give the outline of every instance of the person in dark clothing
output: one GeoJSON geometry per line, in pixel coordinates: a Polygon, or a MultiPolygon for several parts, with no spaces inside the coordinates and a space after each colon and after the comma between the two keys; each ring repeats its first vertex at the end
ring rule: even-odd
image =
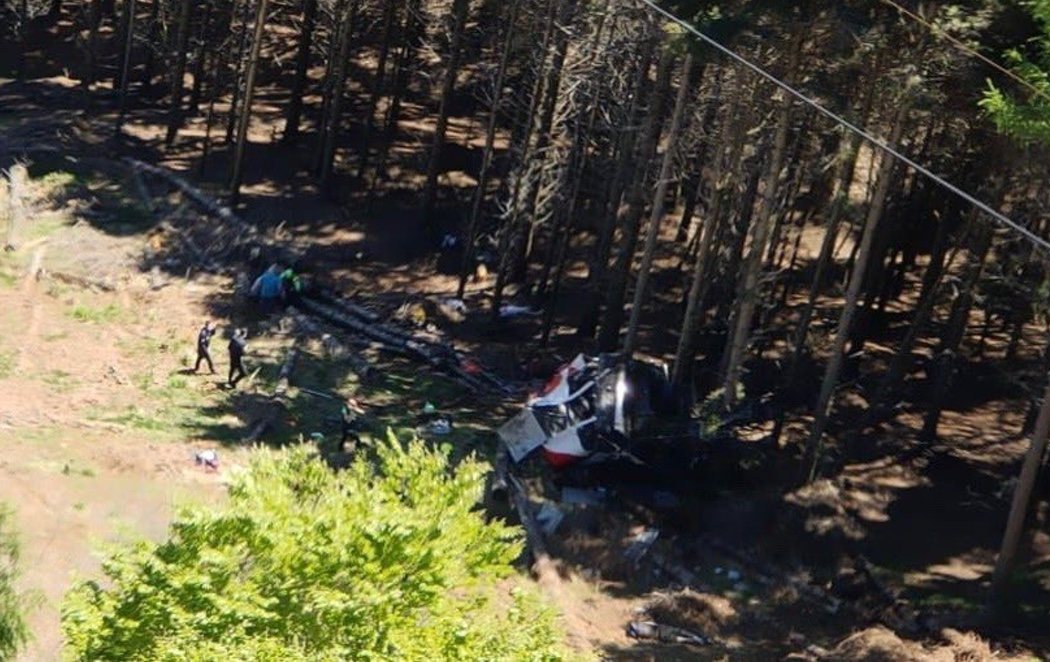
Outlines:
{"type": "Polygon", "coordinates": [[[201,362],[206,362],[209,368],[211,374],[215,374],[215,368],[209,351],[211,339],[215,333],[215,327],[211,325],[211,321],[206,321],[203,327],[200,329],[197,340],[197,358],[194,370],[195,373],[200,371],[201,362]]]}
{"type": "Polygon", "coordinates": [[[364,414],[364,410],[360,406],[358,402],[353,398],[348,398],[344,403],[341,412],[341,420],[342,434],[340,442],[340,452],[346,452],[347,440],[353,440],[353,451],[360,440],[359,433],[360,422],[359,417],[364,414]]]}
{"type": "Polygon", "coordinates": [[[231,388],[235,388],[239,380],[247,376],[247,373],[243,365],[243,357],[247,348],[247,333],[245,329],[238,329],[234,333],[230,340],[228,347],[230,364],[228,381],[231,388]]]}

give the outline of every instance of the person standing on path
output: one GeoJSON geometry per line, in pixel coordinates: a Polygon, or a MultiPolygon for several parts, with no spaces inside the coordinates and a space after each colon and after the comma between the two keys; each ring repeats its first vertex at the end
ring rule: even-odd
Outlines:
{"type": "Polygon", "coordinates": [[[197,340],[197,358],[194,370],[195,373],[199,372],[202,361],[207,363],[211,374],[215,374],[215,368],[209,351],[211,339],[215,333],[215,328],[210,321],[206,321],[203,327],[200,329],[197,340]]]}
{"type": "Polygon", "coordinates": [[[228,381],[230,388],[236,388],[237,382],[248,375],[243,365],[243,357],[247,349],[247,333],[246,329],[238,329],[234,331],[228,345],[228,349],[230,364],[228,381]]]}

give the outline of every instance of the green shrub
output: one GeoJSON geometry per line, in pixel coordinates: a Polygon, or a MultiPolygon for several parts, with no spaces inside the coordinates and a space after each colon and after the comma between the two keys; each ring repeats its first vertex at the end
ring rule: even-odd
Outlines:
{"type": "Polygon", "coordinates": [[[18,570],[19,547],[13,531],[9,528],[10,511],[0,503],[0,661],[12,659],[28,641],[29,633],[23,615],[26,604],[23,596],[16,592],[14,585],[18,570]]]}
{"type": "Polygon", "coordinates": [[[472,459],[451,469],[447,456],[414,441],[404,446],[390,434],[376,449],[376,466],[360,458],[349,469],[335,474],[304,445],[283,451],[256,450],[248,470],[233,478],[228,505],[221,508],[187,507],[179,512],[164,544],[141,543],[121,549],[104,563],[105,582],[82,582],[69,592],[62,610],[68,658],[76,660],[555,660],[563,657],[554,615],[527,592],[500,589],[521,549],[520,532],[500,522],[488,522],[477,508],[486,469],[472,459]]]}

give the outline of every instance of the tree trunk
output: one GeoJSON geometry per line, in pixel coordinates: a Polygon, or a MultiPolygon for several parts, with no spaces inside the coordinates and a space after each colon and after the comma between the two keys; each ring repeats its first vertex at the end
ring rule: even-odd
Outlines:
{"type": "Polygon", "coordinates": [[[1043,396],[1043,402],[1029,448],[1025,456],[1013,497],[1005,531],[993,575],[992,582],[993,599],[1001,605],[1006,598],[1013,572],[1030,505],[1046,450],[1048,435],[1050,431],[1050,382],[1043,396]]]}
{"type": "MultiPolygon", "coordinates": [[[[894,172],[894,158],[887,152],[883,152],[875,191],[865,224],[858,254],[849,281],[844,307],[841,313],[815,410],[815,415],[807,450],[811,460],[808,475],[809,482],[816,477],[822,455],[823,439],[833,401],[834,392],[843,363],[845,346],[849,338],[852,322],[869,262],[869,258],[894,172]]],[[[902,134],[908,110],[908,104],[902,100],[899,106],[888,143],[892,146],[898,143],[902,134]]]]}
{"type": "Polygon", "coordinates": [[[131,63],[132,51],[134,40],[135,16],[136,12],[136,0],[125,0],[124,8],[128,18],[125,24],[124,34],[125,36],[120,78],[119,106],[115,132],[118,136],[121,132],[126,113],[128,90],[130,83],[131,63]]]}
{"type": "MultiPolygon", "coordinates": [[[[204,71],[209,60],[208,56],[211,51],[209,39],[213,6],[211,2],[205,2],[203,14],[200,21],[200,27],[198,35],[198,45],[194,58],[194,65],[192,75],[193,80],[190,97],[189,107],[194,113],[198,110],[204,90],[203,89],[205,77],[204,71]]],[[[214,56],[211,60],[214,66],[214,56]]]]}
{"type": "MultiPolygon", "coordinates": [[[[687,240],[697,205],[703,189],[703,166],[707,160],[707,150],[708,144],[705,140],[700,146],[694,158],[690,159],[691,173],[682,186],[682,193],[684,200],[683,211],[680,218],[676,240],[681,243],[687,240]]],[[[718,68],[711,100],[707,104],[700,124],[703,135],[710,135],[713,130],[721,100],[722,81],[723,77],[722,69],[718,68]]],[[[701,75],[701,80],[706,76],[706,69],[701,75]]]]}
{"type": "MultiPolygon", "coordinates": [[[[711,204],[705,215],[706,219],[699,231],[700,238],[695,260],[673,367],[672,381],[675,386],[682,387],[691,374],[696,352],[696,336],[703,323],[703,311],[702,304],[710,287],[711,279],[706,277],[712,257],[712,251],[719,227],[724,196],[723,185],[726,147],[743,143],[743,123],[735,116],[740,102],[734,101],[725,115],[719,140],[711,158],[714,162],[711,187],[711,204]]],[[[741,154],[741,148],[729,147],[734,153],[741,154]]],[[[703,186],[698,181],[698,189],[703,186]]]]}
{"type": "Polygon", "coordinates": [[[333,85],[331,91],[331,99],[327,117],[323,119],[322,150],[318,177],[321,189],[330,192],[337,143],[342,123],[342,111],[352,39],[360,4],[357,0],[353,1],[348,17],[343,17],[339,38],[340,45],[333,73],[333,85]]]}
{"type": "MultiPolygon", "coordinates": [[[[763,176],[764,158],[756,156],[754,161],[749,166],[742,160],[737,181],[747,181],[743,192],[736,198],[735,221],[725,225],[725,236],[720,237],[718,241],[719,245],[732,241],[728,250],[728,257],[722,271],[723,290],[727,294],[720,298],[717,314],[718,319],[725,321],[728,328],[737,299],[729,293],[736,292],[744,256],[744,250],[748,233],[755,210],[755,203],[763,176]]],[[[723,351],[719,373],[724,376],[729,357],[728,352],[723,351]]],[[[760,141],[756,148],[756,153],[763,154],[768,151],[768,140],[760,141]]]]}
{"type": "Polygon", "coordinates": [[[365,115],[365,124],[361,141],[358,170],[358,178],[363,179],[366,173],[370,151],[371,136],[375,125],[375,113],[383,93],[387,67],[390,51],[392,47],[398,21],[397,11],[400,3],[394,0],[389,0],[384,6],[382,41],[369,101],[369,105],[365,115]]]}
{"type": "MultiPolygon", "coordinates": [[[[545,77],[539,74],[534,84],[524,124],[524,130],[520,138],[519,175],[513,181],[507,216],[501,229],[498,251],[499,259],[490,312],[493,323],[497,322],[511,268],[518,250],[521,216],[521,199],[524,192],[532,158],[533,142],[532,138],[537,118],[537,110],[545,77]]],[[[554,3],[550,2],[548,7],[544,38],[540,50],[542,54],[540,62],[545,64],[547,50],[554,32],[554,3]]]]}
{"type": "Polygon", "coordinates": [[[809,329],[819,294],[822,289],[826,270],[833,260],[835,245],[841,219],[847,207],[856,156],[860,145],[860,137],[851,135],[847,140],[845,151],[841,153],[836,175],[836,192],[829,210],[829,219],[811,283],[806,305],[801,312],[792,340],[792,349],[785,384],[787,388],[793,388],[798,364],[806,345],[809,329]]]}
{"type": "MultiPolygon", "coordinates": [[[[285,129],[281,140],[287,144],[294,144],[299,137],[303,103],[308,77],[313,35],[315,29],[318,10],[318,0],[303,0],[302,17],[302,24],[297,51],[295,71],[286,118],[285,129]]],[[[390,5],[395,5],[391,0],[390,5]]]]}
{"type": "MultiPolygon", "coordinates": [[[[912,354],[922,331],[931,318],[943,278],[948,244],[948,221],[942,220],[939,225],[929,265],[925,273],[919,300],[905,335],[870,403],[864,427],[874,424],[878,419],[884,406],[905,376],[912,364],[912,354]]],[[[980,222],[978,219],[970,222],[980,222]]]]}
{"type": "MultiPolygon", "coordinates": [[[[546,297],[551,270],[558,264],[558,278],[560,283],[565,251],[575,224],[575,210],[580,189],[582,185],[582,169],[586,167],[587,157],[586,145],[592,134],[598,117],[599,103],[591,100],[586,122],[581,126],[579,114],[569,112],[566,121],[573,123],[574,129],[571,149],[567,159],[569,165],[561,170],[561,176],[572,191],[568,206],[572,211],[564,213],[567,208],[564,202],[564,188],[557,188],[550,214],[554,218],[547,247],[546,255],[539,279],[534,290],[534,298],[546,297]]],[[[594,9],[599,19],[589,45],[581,48],[581,53],[602,52],[603,34],[611,0],[604,0],[600,8],[594,9]]],[[[530,211],[534,223],[539,216],[534,208],[530,211]]],[[[562,22],[567,26],[572,19],[567,13],[562,22]]],[[[596,97],[601,98],[601,91],[597,90],[596,97]]],[[[549,327],[544,331],[549,334],[549,327]]]]}
{"type": "Polygon", "coordinates": [[[583,184],[583,176],[587,166],[587,144],[597,118],[597,106],[593,106],[590,111],[586,127],[576,126],[568,166],[565,171],[569,189],[567,200],[563,188],[560,194],[561,200],[554,213],[554,227],[562,230],[550,239],[555,243],[548,256],[537,290],[537,297],[546,296],[550,270],[556,268],[554,275],[554,293],[545,311],[543,341],[546,346],[553,320],[554,302],[560,292],[568,247],[572,239],[572,232],[575,228],[576,208],[580,201],[580,190],[583,184]]]}
{"type": "MultiPolygon", "coordinates": [[[[760,296],[760,280],[764,256],[771,231],[772,214],[785,155],[790,124],[792,98],[786,97],[782,100],[769,164],[765,179],[757,218],[752,225],[753,230],[747,259],[743,265],[738,294],[740,302],[734,318],[733,331],[727,339],[726,352],[728,356],[723,383],[723,406],[728,409],[736,404],[737,390],[744,358],[750,338],[753,319],[760,296]]],[[[788,71],[795,70],[793,64],[788,71]]]]}
{"type": "Polygon", "coordinates": [[[511,0],[506,25],[506,32],[500,61],[495,81],[492,105],[487,122],[485,144],[476,188],[473,196],[470,215],[463,245],[463,253],[460,269],[457,297],[462,298],[465,292],[466,283],[470,273],[475,252],[475,243],[481,210],[489,180],[489,172],[492,162],[497,126],[502,100],[504,81],[512,49],[519,4],[519,0],[511,0]]]}
{"type": "Polygon", "coordinates": [[[146,59],[143,73],[141,93],[143,97],[149,98],[152,94],[153,90],[152,86],[153,82],[156,59],[156,51],[159,40],[159,0],[154,0],[150,2],[149,25],[149,34],[148,38],[146,59]]]}
{"type": "Polygon", "coordinates": [[[260,0],[256,16],[250,57],[248,62],[245,86],[245,94],[238,126],[237,137],[230,184],[231,194],[231,205],[236,206],[239,201],[243,172],[243,160],[251,114],[254,93],[255,79],[260,51],[264,33],[269,0],[260,0]]]}
{"type": "Polygon", "coordinates": [[[189,23],[193,8],[193,0],[182,0],[180,6],[176,40],[175,65],[170,84],[170,101],[169,112],[165,142],[165,147],[171,147],[175,140],[182,121],[182,113],[181,109],[184,92],[184,83],[189,37],[189,23]]]}
{"type": "Polygon", "coordinates": [[[648,86],[648,73],[652,62],[653,48],[651,44],[647,44],[641,58],[627,115],[627,127],[621,131],[619,138],[619,156],[615,173],[609,188],[609,194],[604,208],[593,255],[591,260],[586,290],[583,299],[585,307],[577,333],[579,339],[593,339],[600,315],[608,272],[608,265],[619,208],[629,171],[633,165],[637,135],[637,118],[641,100],[648,86]]]}
{"type": "Polygon", "coordinates": [[[374,195],[379,181],[384,175],[390,148],[396,138],[399,126],[400,112],[404,93],[408,91],[409,83],[410,64],[414,59],[423,28],[419,13],[421,9],[418,1],[406,3],[404,30],[405,36],[395,65],[393,93],[384,124],[384,130],[374,175],[370,188],[370,202],[374,195]]]}
{"type": "Polygon", "coordinates": [[[100,0],[89,0],[88,21],[88,28],[89,32],[87,54],[86,70],[83,82],[84,91],[89,91],[92,84],[96,81],[99,55],[99,30],[102,18],[101,5],[100,0]]]}
{"type": "Polygon", "coordinates": [[[923,440],[931,441],[937,438],[937,432],[944,402],[950,388],[951,376],[954,371],[954,359],[962,343],[968,323],[976,289],[984,270],[984,266],[992,246],[992,231],[986,227],[979,232],[978,245],[971,253],[972,257],[958,295],[953,303],[941,342],[938,348],[938,366],[931,372],[932,390],[922,433],[923,440]]]}
{"type": "Polygon", "coordinates": [[[215,106],[218,98],[222,91],[222,74],[225,68],[226,60],[226,52],[222,49],[218,54],[210,85],[208,106],[205,119],[205,133],[200,161],[198,167],[198,176],[203,179],[205,175],[211,147],[211,138],[215,115],[215,106]]]}
{"type": "MultiPolygon", "coordinates": [[[[123,63],[123,54],[128,38],[131,15],[134,9],[133,4],[130,0],[124,0],[122,4],[120,18],[115,43],[119,45],[121,55],[119,59],[118,64],[115,68],[112,80],[112,90],[119,95],[119,93],[123,86],[122,82],[124,74],[123,63]]],[[[21,1],[25,4],[25,0],[21,1]]]]}
{"type": "Polygon", "coordinates": [[[240,4],[235,7],[233,14],[237,14],[236,7],[240,8],[241,17],[240,24],[240,38],[233,71],[230,107],[228,112],[225,139],[226,144],[233,142],[236,126],[241,92],[242,72],[245,66],[245,60],[249,45],[251,6],[251,0],[239,0],[240,4]]]}
{"type": "Polygon", "coordinates": [[[648,169],[656,151],[663,121],[664,110],[669,92],[671,70],[675,56],[672,48],[664,47],[657,73],[656,85],[653,92],[654,98],[650,108],[637,157],[636,166],[624,206],[618,219],[622,234],[616,260],[610,275],[608,293],[605,303],[605,313],[598,341],[599,348],[603,351],[611,351],[617,346],[624,319],[624,302],[637,245],[641,219],[644,212],[644,191],[648,177],[648,169]]]}
{"type": "Polygon", "coordinates": [[[469,0],[454,0],[452,5],[453,29],[442,90],[438,116],[433,138],[431,151],[427,169],[422,208],[422,218],[424,229],[432,229],[433,213],[437,198],[438,176],[441,163],[441,152],[444,144],[456,79],[459,72],[459,64],[469,6],[469,0]]]}
{"type": "MultiPolygon", "coordinates": [[[[597,118],[598,108],[597,104],[591,108],[585,129],[577,126],[569,159],[568,171],[570,183],[567,204],[563,200],[559,207],[561,219],[559,223],[565,225],[550,260],[556,264],[551,296],[547,302],[544,311],[543,328],[541,336],[541,345],[546,347],[549,342],[564,275],[569,246],[575,225],[576,211],[588,158],[587,144],[597,118]]],[[[545,295],[547,274],[541,280],[545,295]]]]}
{"type": "Polygon", "coordinates": [[[656,248],[665,211],[665,201],[683,121],[684,111],[688,95],[693,61],[692,53],[688,53],[682,65],[681,80],[672,116],[668,137],[654,196],[648,230],[639,269],[626,336],[624,340],[623,351],[628,360],[633,356],[641,314],[646,300],[649,279],[656,248]]]}
{"type": "MultiPolygon", "coordinates": [[[[558,18],[558,28],[555,33],[554,54],[543,85],[544,97],[541,107],[535,146],[531,152],[543,159],[550,144],[555,112],[559,96],[561,80],[569,43],[569,27],[574,16],[577,0],[563,0],[558,18]]],[[[531,188],[529,197],[524,206],[527,222],[526,239],[517,258],[516,273],[525,273],[527,264],[531,257],[535,238],[536,219],[543,216],[537,212],[537,202],[540,189],[540,178],[537,178],[537,184],[531,188]]]]}
{"type": "Polygon", "coordinates": [[[847,138],[845,149],[841,154],[835,177],[836,190],[828,210],[827,226],[810,285],[807,301],[801,312],[790,342],[790,354],[779,388],[780,392],[776,400],[777,412],[771,437],[773,445],[777,446],[786,420],[785,397],[796,385],[799,367],[807,343],[809,329],[824,282],[828,266],[834,261],[835,241],[839,233],[839,227],[848,202],[849,190],[852,180],[853,166],[860,142],[858,137],[852,135],[847,138]]]}

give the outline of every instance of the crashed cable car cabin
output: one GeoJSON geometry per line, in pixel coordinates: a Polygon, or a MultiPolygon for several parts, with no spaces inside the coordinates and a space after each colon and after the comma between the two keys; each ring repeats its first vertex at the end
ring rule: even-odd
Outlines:
{"type": "Polygon", "coordinates": [[[497,432],[514,462],[518,463],[539,448],[549,463],[556,467],[564,467],[598,454],[622,454],[632,444],[632,437],[651,414],[674,411],[670,385],[665,367],[638,361],[627,361],[619,354],[603,354],[593,358],[581,354],[570,363],[558,369],[539,393],[531,397],[522,411],[503,425],[497,432]]]}

